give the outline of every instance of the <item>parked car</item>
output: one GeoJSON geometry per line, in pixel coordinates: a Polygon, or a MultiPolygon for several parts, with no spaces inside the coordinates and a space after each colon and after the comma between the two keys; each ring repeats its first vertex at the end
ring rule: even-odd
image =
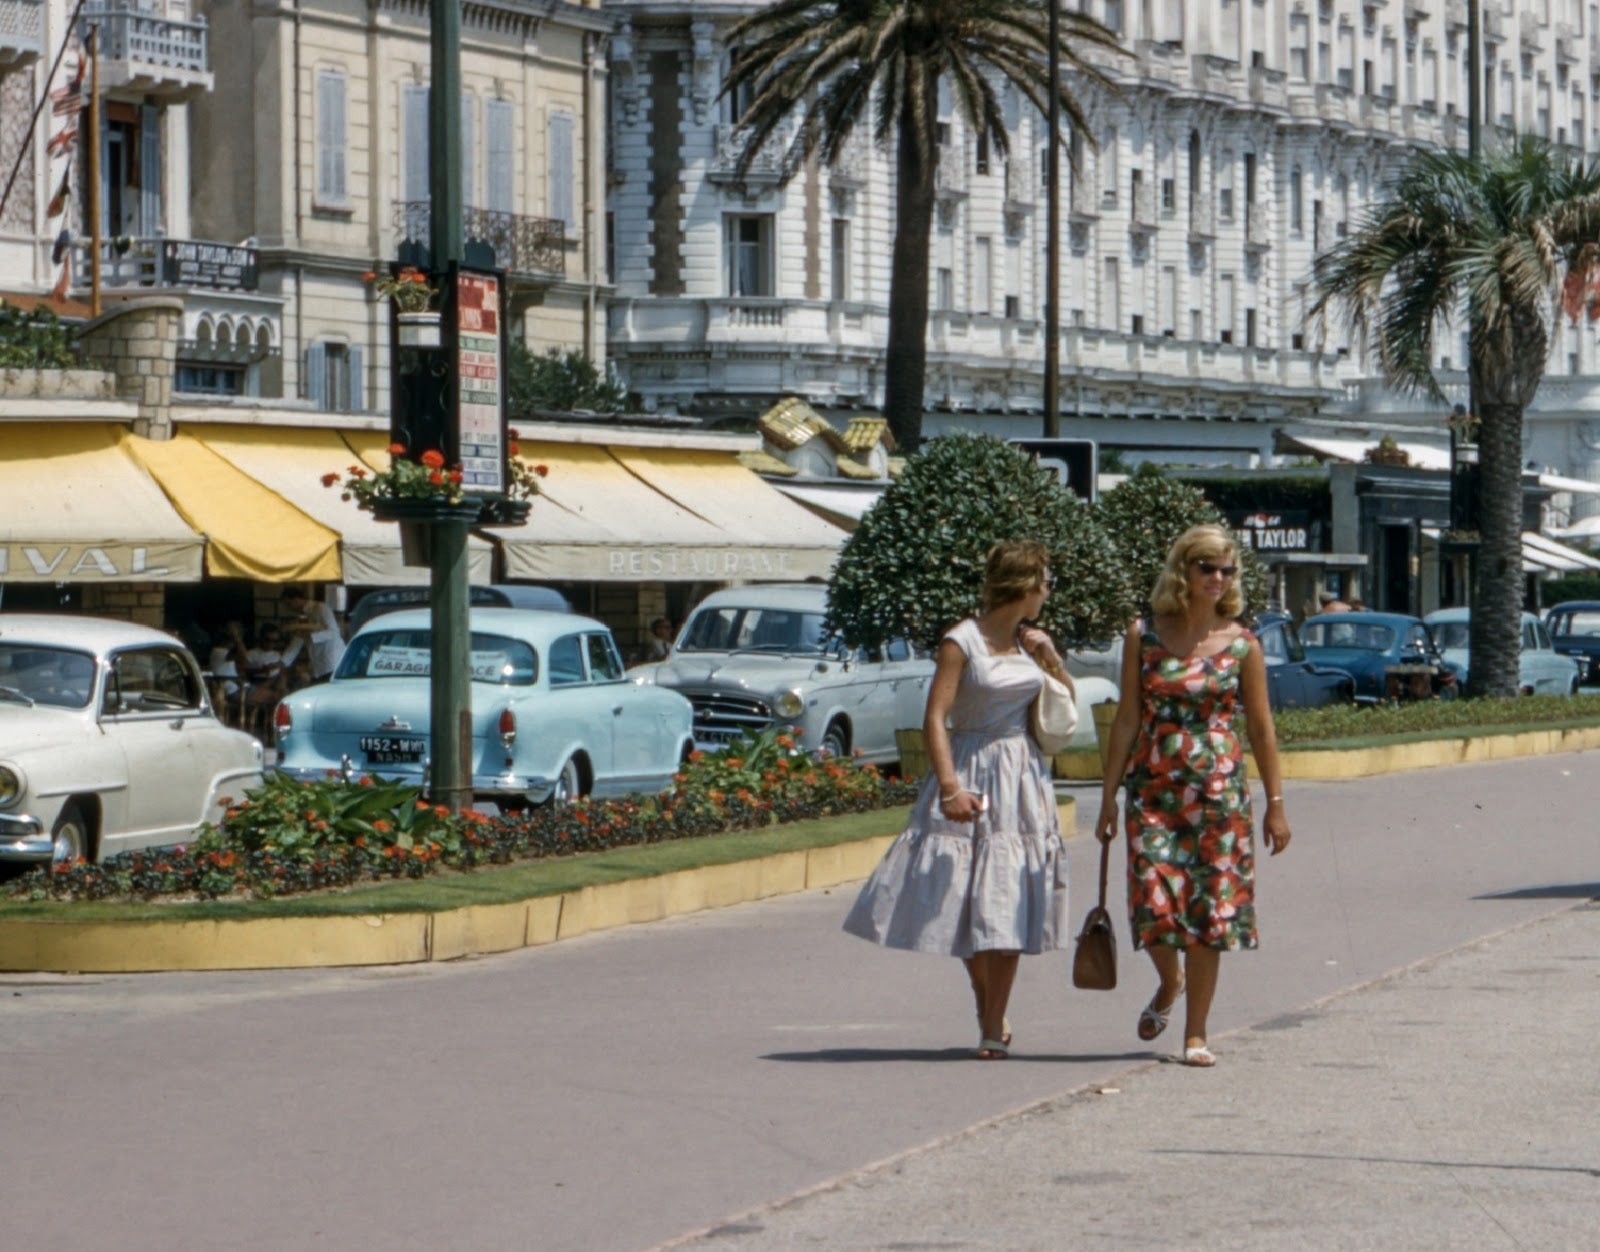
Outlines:
{"type": "Polygon", "coordinates": [[[873,652],[848,647],[825,633],[826,589],[821,583],[749,585],[713,593],[697,606],[680,632],[667,660],[630,671],[637,682],[678,690],[693,703],[695,742],[710,750],[775,725],[798,728],[798,746],[807,750],[825,749],[840,756],[853,754],[870,763],[897,761],[896,729],[921,726],[935,661],[902,639],[873,652]]]}
{"type": "Polygon", "coordinates": [[[1558,604],[1548,611],[1545,620],[1556,651],[1573,659],[1580,669],[1580,683],[1600,683],[1600,601],[1571,601],[1558,604]]]}
{"type": "Polygon", "coordinates": [[[256,738],[224,726],[215,715],[197,661],[176,639],[157,630],[124,622],[70,615],[0,614],[0,861],[45,863],[103,859],[118,852],[183,841],[203,823],[220,818],[224,801],[260,784],[264,751],[256,738]]]}
{"type": "MultiPolygon", "coordinates": [[[[492,586],[474,585],[469,588],[469,607],[510,607],[571,613],[574,607],[563,594],[551,588],[528,584],[497,584],[492,586]]],[[[354,633],[376,616],[429,604],[431,590],[426,585],[375,590],[364,595],[352,607],[347,620],[347,632],[354,633]]]]}
{"type": "Polygon", "coordinates": [[[1262,614],[1253,628],[1261,646],[1267,674],[1269,704],[1274,709],[1319,707],[1328,704],[1352,702],[1355,697],[1355,679],[1347,670],[1309,658],[1293,622],[1288,614],[1262,614]]]}
{"type": "MultiPolygon", "coordinates": [[[[1580,684],[1579,665],[1570,657],[1555,650],[1548,628],[1532,613],[1522,612],[1520,624],[1519,689],[1523,694],[1573,694],[1580,684]]],[[[1459,607],[1437,610],[1425,618],[1444,657],[1459,668],[1458,680],[1464,689],[1468,681],[1470,608],[1459,607]]]]}
{"type": "MultiPolygon", "coordinates": [[[[502,608],[469,609],[472,789],[475,795],[510,809],[586,795],[602,797],[663,791],[692,744],[690,703],[672,691],[639,686],[629,681],[611,631],[600,621],[569,613],[502,608]]],[[[290,694],[274,711],[280,771],[301,779],[316,779],[333,770],[424,781],[429,747],[431,619],[429,610],[411,609],[376,617],[352,637],[331,681],[290,694]]]]}
{"type": "Polygon", "coordinates": [[[1443,658],[1425,622],[1409,615],[1363,611],[1322,614],[1307,618],[1299,630],[1307,658],[1316,663],[1344,670],[1354,678],[1356,702],[1367,703],[1391,699],[1454,698],[1461,693],[1457,666],[1443,658]]]}

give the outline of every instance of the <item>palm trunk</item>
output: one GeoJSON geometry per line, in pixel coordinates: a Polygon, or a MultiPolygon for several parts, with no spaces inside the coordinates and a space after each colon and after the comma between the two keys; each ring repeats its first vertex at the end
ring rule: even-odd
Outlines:
{"type": "Polygon", "coordinates": [[[1522,588],[1521,542],[1523,507],[1521,462],[1523,413],[1520,404],[1482,401],[1479,447],[1481,474],[1479,529],[1482,542],[1477,556],[1470,628],[1470,694],[1477,696],[1511,696],[1519,689],[1520,627],[1522,588]]]}
{"type": "MultiPolygon", "coordinates": [[[[896,204],[896,231],[893,251],[885,371],[885,418],[901,452],[910,453],[920,444],[924,409],[927,325],[929,312],[929,255],[935,200],[935,171],[938,158],[932,109],[925,109],[920,119],[909,103],[919,92],[909,90],[898,120],[896,204]]],[[[931,75],[919,93],[925,101],[936,98],[936,84],[931,75]]]]}

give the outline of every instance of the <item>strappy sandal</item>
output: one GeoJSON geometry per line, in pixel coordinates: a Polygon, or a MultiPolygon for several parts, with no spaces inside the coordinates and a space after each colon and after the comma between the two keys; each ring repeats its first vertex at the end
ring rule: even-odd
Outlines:
{"type": "MultiPolygon", "coordinates": [[[[1002,1023],[1002,1032],[1000,1036],[999,1042],[1007,1048],[1011,1045],[1013,1037],[1011,1026],[1009,1018],[1003,1016],[1002,1023]]],[[[981,1018],[979,1018],[980,1028],[980,1047],[982,1047],[982,1036],[981,1018]]]]}
{"type": "Polygon", "coordinates": [[[1168,1026],[1171,1014],[1183,994],[1184,984],[1180,983],[1179,987],[1172,1000],[1165,1009],[1159,1009],[1155,1006],[1162,991],[1159,987],[1148,1004],[1141,1010],[1137,1025],[1137,1035],[1142,1041],[1150,1042],[1159,1037],[1168,1026]]]}
{"type": "Polygon", "coordinates": [[[1206,1044],[1185,1046],[1182,1055],[1182,1063],[1191,1067],[1208,1068],[1216,1065],[1217,1059],[1206,1044]]]}
{"type": "Polygon", "coordinates": [[[1009,1048],[1007,1044],[999,1040],[989,1039],[982,1039],[975,1055],[976,1059],[983,1061],[991,1061],[1009,1059],[1009,1048]]]}

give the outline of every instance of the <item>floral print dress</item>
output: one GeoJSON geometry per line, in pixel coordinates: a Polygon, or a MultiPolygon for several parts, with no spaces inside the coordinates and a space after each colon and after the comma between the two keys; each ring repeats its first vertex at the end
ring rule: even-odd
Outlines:
{"type": "Polygon", "coordinates": [[[1125,780],[1130,922],[1136,949],[1162,943],[1180,947],[1205,946],[1226,950],[1257,947],[1251,803],[1241,741],[1232,724],[1240,714],[1240,675],[1254,636],[1246,631],[1213,656],[1178,657],[1167,651],[1154,631],[1147,629],[1141,635],[1141,728],[1125,780]]]}

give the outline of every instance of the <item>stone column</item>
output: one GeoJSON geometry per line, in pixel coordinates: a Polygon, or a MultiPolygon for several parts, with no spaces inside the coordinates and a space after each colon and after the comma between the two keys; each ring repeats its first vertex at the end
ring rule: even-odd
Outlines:
{"type": "Polygon", "coordinates": [[[173,435],[172,408],[176,353],[182,324],[183,302],[174,297],[148,297],[121,302],[84,326],[79,342],[87,361],[115,373],[118,393],[138,403],[140,411],[133,428],[136,434],[154,439],[167,440],[173,435]]]}

